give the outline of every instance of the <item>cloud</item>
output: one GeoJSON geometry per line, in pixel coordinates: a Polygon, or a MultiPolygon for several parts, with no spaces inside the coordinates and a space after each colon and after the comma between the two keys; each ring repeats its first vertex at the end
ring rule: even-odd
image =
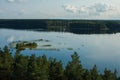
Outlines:
{"type": "Polygon", "coordinates": [[[85,6],[81,6],[79,9],[79,13],[88,13],[88,8],[85,6]]]}
{"type": "Polygon", "coordinates": [[[26,0],[16,0],[19,2],[24,2],[28,0],[26,0]]]}
{"type": "Polygon", "coordinates": [[[76,13],[78,10],[76,7],[69,4],[67,5],[63,5],[62,7],[67,11],[74,13],[76,13]]]}
{"type": "Polygon", "coordinates": [[[11,3],[16,2],[23,2],[28,0],[6,0],[11,3]]]}
{"type": "Polygon", "coordinates": [[[21,16],[22,14],[22,16],[27,14],[27,10],[26,9],[22,9],[18,11],[16,11],[17,16],[18,15],[21,16]]]}
{"type": "Polygon", "coordinates": [[[95,9],[97,13],[98,12],[105,12],[109,10],[110,10],[108,5],[106,4],[96,3],[98,4],[94,4],[93,6],[90,6],[90,9],[95,9]]]}
{"type": "Polygon", "coordinates": [[[88,6],[82,6],[76,7],[73,5],[67,4],[69,5],[65,5],[61,6],[63,7],[65,11],[70,12],[81,15],[95,16],[98,16],[104,13],[111,11],[116,11],[116,7],[112,6],[108,4],[99,3],[95,3],[95,4],[88,6]]]}
{"type": "Polygon", "coordinates": [[[26,1],[24,0],[17,0],[21,2],[26,1]]]}
{"type": "Polygon", "coordinates": [[[8,0],[8,2],[14,2],[16,0],[8,0]]]}
{"type": "Polygon", "coordinates": [[[95,14],[93,13],[95,13],[99,15],[102,13],[109,12],[109,11],[113,11],[114,10],[113,6],[111,6],[107,4],[106,4],[99,3],[95,4],[92,6],[87,7],[90,9],[88,10],[92,10],[88,12],[95,14]]]}
{"type": "Polygon", "coordinates": [[[25,14],[26,12],[26,10],[25,9],[21,9],[20,13],[21,11],[21,14],[25,14]]]}

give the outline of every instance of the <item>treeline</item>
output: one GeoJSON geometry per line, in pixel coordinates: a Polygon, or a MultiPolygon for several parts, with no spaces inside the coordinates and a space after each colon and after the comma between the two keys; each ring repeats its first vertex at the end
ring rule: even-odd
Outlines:
{"type": "Polygon", "coordinates": [[[89,34],[98,33],[96,34],[103,33],[115,33],[120,32],[120,20],[67,20],[51,19],[13,19],[7,20],[8,19],[4,20],[0,20],[0,28],[4,28],[19,29],[29,29],[38,30],[36,29],[40,30],[39,29],[50,31],[65,31],[81,34],[89,34]]]}
{"type": "Polygon", "coordinates": [[[64,66],[63,68],[62,62],[55,59],[56,58],[51,58],[47,59],[45,55],[36,57],[35,54],[34,54],[30,56],[25,56],[21,54],[19,50],[18,49],[13,57],[12,54],[8,48],[9,47],[4,47],[4,50],[1,50],[0,48],[0,80],[120,80],[120,77],[117,77],[117,71],[116,69],[113,73],[111,70],[105,69],[103,74],[99,73],[99,72],[96,65],[91,69],[89,70],[84,68],[79,60],[79,57],[77,53],[76,52],[72,55],[71,56],[72,60],[67,63],[65,68],[64,66]]]}
{"type": "Polygon", "coordinates": [[[41,29],[39,28],[43,29],[46,29],[47,27],[47,25],[45,21],[43,20],[39,20],[25,19],[2,19],[4,20],[0,20],[0,28],[4,28],[13,29],[24,29],[22,30],[27,29],[41,29]]]}

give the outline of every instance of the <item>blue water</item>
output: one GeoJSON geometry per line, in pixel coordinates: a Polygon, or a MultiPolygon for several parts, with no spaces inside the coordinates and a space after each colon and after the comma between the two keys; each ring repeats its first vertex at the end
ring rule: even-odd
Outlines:
{"type": "Polygon", "coordinates": [[[37,42],[38,44],[39,45],[37,50],[25,50],[21,52],[21,54],[26,55],[36,54],[36,56],[40,56],[44,54],[49,58],[49,57],[53,57],[57,59],[62,61],[64,66],[65,66],[67,62],[71,60],[71,53],[72,55],[75,51],[79,54],[81,62],[83,65],[83,67],[90,69],[92,68],[94,64],[96,64],[99,70],[99,71],[103,71],[105,67],[106,68],[111,69],[111,70],[118,69],[118,73],[120,70],[120,62],[119,64],[120,56],[120,33],[114,34],[101,34],[81,35],[69,33],[65,32],[66,33],[54,32],[40,32],[30,31],[16,30],[4,29],[0,29],[0,47],[2,47],[2,49],[5,45],[9,45],[9,43],[16,41],[31,41],[40,39],[49,40],[49,42],[37,42]],[[49,44],[53,45],[49,48],[54,48],[58,50],[51,50],[49,49],[47,50],[40,46],[45,45],[45,44],[49,44]],[[69,48],[72,48],[72,50],[67,49],[69,48]],[[39,48],[43,48],[42,50],[39,48]]]}

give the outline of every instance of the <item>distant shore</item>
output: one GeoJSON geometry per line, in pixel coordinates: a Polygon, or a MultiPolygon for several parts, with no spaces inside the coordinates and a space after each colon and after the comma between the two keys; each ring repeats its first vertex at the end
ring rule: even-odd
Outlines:
{"type": "Polygon", "coordinates": [[[25,29],[29,30],[42,31],[40,30],[45,31],[43,30],[49,31],[53,31],[66,32],[70,32],[78,34],[98,34],[111,33],[115,33],[120,32],[120,20],[68,20],[64,19],[66,20],[62,19],[64,20],[60,19],[0,19],[0,28],[16,29],[27,30],[25,29]]]}

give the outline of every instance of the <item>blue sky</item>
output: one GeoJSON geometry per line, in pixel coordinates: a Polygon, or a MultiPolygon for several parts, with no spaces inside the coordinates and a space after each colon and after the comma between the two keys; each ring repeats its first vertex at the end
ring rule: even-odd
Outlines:
{"type": "Polygon", "coordinates": [[[115,19],[120,20],[120,5],[120,0],[0,0],[0,19],[115,19]]]}

